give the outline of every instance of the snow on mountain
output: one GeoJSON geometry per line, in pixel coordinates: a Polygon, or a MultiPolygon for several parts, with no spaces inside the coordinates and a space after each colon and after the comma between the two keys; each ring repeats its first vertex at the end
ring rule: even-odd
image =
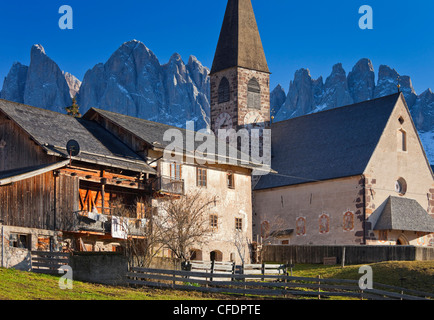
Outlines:
{"type": "MultiPolygon", "coordinates": [[[[31,61],[29,67],[15,61],[4,81],[0,94],[1,98],[61,112],[72,103],[71,97],[76,97],[82,113],[94,107],[181,127],[185,126],[186,121],[195,121],[197,130],[203,128],[209,123],[210,103],[210,88],[209,69],[204,66],[192,55],[186,64],[179,54],[174,53],[166,64],[161,64],[155,54],[140,41],[132,40],[121,45],[105,63],[100,63],[87,71],[82,82],[69,73],[60,70],[57,64],[46,55],[44,48],[40,45],[34,45],[31,50],[31,61]]],[[[384,96],[398,91],[398,83],[404,95],[430,161],[434,164],[434,93],[429,89],[419,95],[414,91],[410,76],[400,75],[396,70],[384,65],[379,66],[377,83],[373,66],[369,59],[364,58],[358,61],[348,75],[340,63],[334,65],[330,74],[324,82],[322,77],[313,80],[308,69],[297,70],[286,94],[279,84],[270,94],[271,111],[275,121],[279,121],[384,96]]]]}
{"type": "Polygon", "coordinates": [[[16,62],[10,70],[4,81],[2,90],[0,94],[1,98],[51,110],[59,112],[64,112],[64,108],[71,105],[72,101],[70,93],[70,88],[68,84],[63,71],[61,71],[57,64],[47,56],[43,47],[40,44],[32,46],[30,56],[30,64],[28,67],[16,62]]]}
{"type": "Polygon", "coordinates": [[[82,114],[94,107],[182,127],[189,121],[195,121],[197,129],[206,127],[206,120],[209,116],[209,98],[210,94],[209,81],[209,69],[205,67],[192,55],[186,65],[178,54],[174,54],[167,64],[161,65],[154,53],[138,40],[132,40],[121,45],[112,55],[107,62],[98,64],[91,69],[87,71],[82,82],[68,72],[61,71],[57,64],[46,55],[44,48],[40,45],[34,45],[31,50],[31,61],[28,67],[17,62],[12,67],[4,82],[0,97],[9,100],[27,104],[64,113],[66,107],[72,105],[72,97],[76,97],[82,114]]]}
{"type": "Polygon", "coordinates": [[[203,66],[195,57],[191,56],[186,65],[179,54],[173,54],[168,63],[161,65],[156,56],[141,42],[134,40],[125,43],[113,53],[109,60],[104,64],[99,64],[85,74],[78,96],[78,102],[83,113],[92,107],[99,108],[124,114],[181,127],[185,126],[186,121],[195,121],[197,127],[205,127],[203,115],[209,116],[209,70],[203,66]]]}
{"type": "Polygon", "coordinates": [[[358,61],[348,76],[339,63],[334,66],[330,75],[323,85],[322,76],[316,80],[311,78],[309,69],[300,69],[295,72],[294,80],[290,82],[289,90],[285,101],[280,105],[274,107],[279,110],[274,121],[281,121],[295,117],[368,100],[395,93],[398,89],[398,84],[405,97],[406,101],[414,120],[430,162],[434,164],[434,93],[429,89],[418,96],[413,87],[410,76],[401,75],[394,69],[384,65],[379,67],[377,84],[375,81],[375,74],[373,66],[370,60],[365,58],[358,61]]]}

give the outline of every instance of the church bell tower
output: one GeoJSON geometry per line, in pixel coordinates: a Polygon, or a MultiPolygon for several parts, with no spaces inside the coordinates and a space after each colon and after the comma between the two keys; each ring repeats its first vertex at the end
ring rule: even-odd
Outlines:
{"type": "Polygon", "coordinates": [[[249,128],[255,127],[266,128],[270,127],[270,74],[252,5],[251,0],[228,0],[226,11],[210,75],[211,91],[211,129],[217,134],[218,129],[233,129],[237,130],[244,127],[249,128]]]}

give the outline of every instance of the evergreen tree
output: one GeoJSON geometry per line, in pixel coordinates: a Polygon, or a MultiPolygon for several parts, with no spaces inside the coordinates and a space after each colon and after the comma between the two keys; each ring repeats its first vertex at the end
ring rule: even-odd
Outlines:
{"type": "Polygon", "coordinates": [[[77,103],[75,96],[72,100],[72,105],[68,107],[65,108],[67,112],[67,114],[74,117],[79,118],[82,116],[80,112],[79,111],[79,107],[77,103]]]}

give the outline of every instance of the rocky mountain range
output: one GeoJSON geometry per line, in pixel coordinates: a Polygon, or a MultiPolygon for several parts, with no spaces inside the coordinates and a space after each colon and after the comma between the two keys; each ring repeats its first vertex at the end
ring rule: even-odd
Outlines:
{"type": "MultiPolygon", "coordinates": [[[[195,121],[197,129],[204,128],[208,121],[210,105],[210,88],[209,69],[201,64],[193,55],[185,64],[180,55],[175,53],[166,64],[161,64],[155,54],[140,41],[132,40],[121,45],[105,63],[99,63],[87,71],[82,82],[70,73],[62,71],[56,63],[50,59],[41,45],[34,45],[31,49],[29,67],[17,62],[13,64],[3,83],[0,98],[65,113],[65,107],[72,105],[72,97],[76,97],[82,115],[91,107],[99,108],[180,127],[185,126],[186,121],[195,121]]],[[[404,94],[430,161],[434,164],[434,93],[429,89],[418,95],[413,88],[410,77],[399,75],[397,71],[385,65],[379,66],[377,82],[372,62],[368,59],[360,59],[348,74],[339,63],[333,66],[331,73],[324,81],[323,76],[313,80],[308,69],[297,70],[287,92],[279,85],[271,92],[270,99],[274,121],[281,121],[295,117],[372,99],[397,92],[399,83],[401,90],[404,94]]]]}
{"type": "Polygon", "coordinates": [[[62,71],[55,62],[46,55],[44,48],[40,45],[34,45],[31,49],[29,67],[18,62],[14,63],[5,79],[0,94],[1,98],[55,111],[65,113],[65,107],[72,105],[72,97],[76,97],[82,115],[92,107],[94,107],[181,127],[186,125],[186,121],[195,121],[197,128],[205,128],[210,106],[209,69],[203,66],[194,56],[190,56],[186,65],[179,54],[173,54],[168,63],[161,65],[156,56],[141,42],[133,40],[121,45],[112,55],[106,63],[99,63],[85,73],[82,83],[70,73],[62,71]]]}
{"type": "Polygon", "coordinates": [[[289,90],[284,101],[283,96],[285,91],[279,86],[271,92],[271,106],[275,117],[274,121],[281,121],[295,117],[373,99],[390,94],[396,93],[398,89],[402,91],[404,95],[430,162],[434,163],[434,93],[429,89],[419,95],[415,91],[410,77],[399,75],[397,71],[385,65],[379,66],[377,83],[375,79],[375,73],[372,62],[366,58],[358,61],[351,71],[347,74],[340,63],[333,66],[331,74],[324,81],[322,77],[316,79],[312,78],[308,69],[296,70],[294,78],[290,83],[289,90]]]}

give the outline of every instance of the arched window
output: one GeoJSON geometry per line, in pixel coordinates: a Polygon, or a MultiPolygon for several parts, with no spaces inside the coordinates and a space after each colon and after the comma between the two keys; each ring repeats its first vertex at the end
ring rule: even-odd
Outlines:
{"type": "Polygon", "coordinates": [[[230,101],[230,85],[228,79],[225,77],[223,77],[220,82],[218,90],[218,102],[219,104],[224,103],[230,101]]]}
{"type": "Polygon", "coordinates": [[[216,250],[211,252],[210,253],[210,260],[213,261],[223,261],[223,253],[220,251],[216,250]]]}
{"type": "Polygon", "coordinates": [[[407,183],[405,179],[401,177],[395,183],[395,190],[398,194],[402,196],[406,194],[407,192],[407,183]]]}
{"type": "Polygon", "coordinates": [[[255,78],[252,78],[248,83],[247,102],[248,108],[257,109],[259,110],[261,107],[261,91],[260,86],[258,82],[255,78]]]}

